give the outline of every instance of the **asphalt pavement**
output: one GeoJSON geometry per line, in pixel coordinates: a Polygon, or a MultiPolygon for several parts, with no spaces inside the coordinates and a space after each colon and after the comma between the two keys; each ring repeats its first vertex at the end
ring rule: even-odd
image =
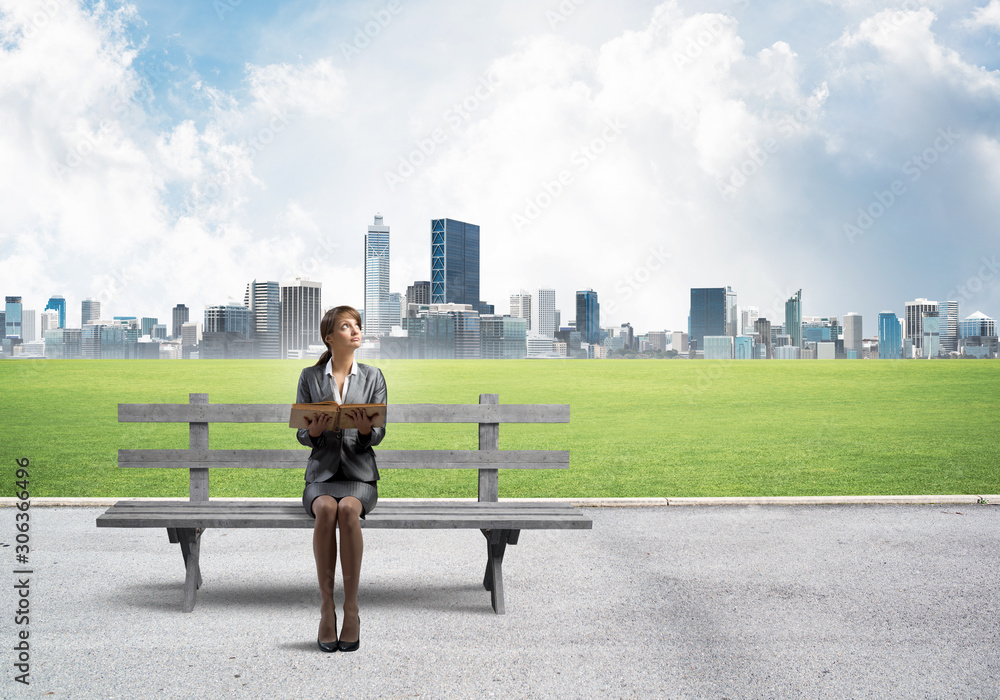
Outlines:
{"type": "Polygon", "coordinates": [[[0,596],[4,677],[0,697],[135,698],[249,697],[274,698],[684,697],[711,698],[1000,698],[1000,506],[942,504],[587,508],[595,524],[592,531],[524,531],[504,560],[507,615],[494,615],[482,583],[486,542],[478,531],[366,531],[361,591],[361,649],[354,653],[324,654],[317,649],[318,600],[309,530],[208,530],[201,539],[203,584],[194,613],[181,613],[184,573],[178,545],[169,544],[164,530],[97,529],[95,522],[103,507],[32,508],[30,575],[14,574],[15,508],[0,508],[1,554],[9,579],[0,596]],[[17,682],[16,633],[29,630],[29,686],[17,682]],[[19,609],[26,589],[30,622],[10,625],[19,609]]]}

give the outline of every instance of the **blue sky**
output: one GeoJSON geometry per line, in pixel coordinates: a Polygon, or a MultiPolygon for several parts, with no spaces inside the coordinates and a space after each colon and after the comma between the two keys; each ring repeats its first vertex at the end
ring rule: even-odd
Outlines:
{"type": "Polygon", "coordinates": [[[429,219],[444,216],[480,223],[483,239],[482,296],[505,313],[510,292],[553,286],[565,321],[572,317],[574,291],[593,287],[601,298],[603,324],[630,321],[637,330],[685,329],[689,287],[732,285],[740,302],[780,322],[784,299],[802,287],[804,315],[864,314],[865,335],[876,333],[875,314],[918,297],[959,300],[962,318],[977,310],[1000,315],[1000,65],[1000,0],[971,2],[718,0],[714,2],[405,2],[106,2],[0,0],[0,119],[10,127],[0,132],[0,274],[3,295],[18,294],[38,310],[52,293],[67,297],[72,324],[86,295],[103,299],[106,315],[152,315],[165,319],[178,301],[194,309],[242,297],[246,282],[303,276],[324,282],[324,304],[362,304],[362,235],[377,211],[392,229],[392,291],[429,276],[429,219]]]}

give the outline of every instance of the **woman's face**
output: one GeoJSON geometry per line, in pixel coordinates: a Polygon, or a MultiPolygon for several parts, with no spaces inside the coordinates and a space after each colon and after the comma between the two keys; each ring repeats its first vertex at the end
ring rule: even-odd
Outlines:
{"type": "Polygon", "coordinates": [[[356,320],[349,316],[337,317],[333,332],[324,339],[328,346],[335,355],[338,350],[358,349],[361,343],[361,329],[356,320]]]}

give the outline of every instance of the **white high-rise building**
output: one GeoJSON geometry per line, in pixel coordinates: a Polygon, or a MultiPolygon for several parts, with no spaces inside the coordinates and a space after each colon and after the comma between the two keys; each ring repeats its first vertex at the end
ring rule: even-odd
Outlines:
{"type": "Polygon", "coordinates": [[[200,343],[202,336],[202,324],[199,322],[186,322],[181,325],[180,334],[182,345],[187,346],[194,346],[200,343]]]}
{"type": "Polygon", "coordinates": [[[687,332],[677,331],[673,331],[671,339],[671,349],[680,353],[685,353],[689,352],[689,340],[687,332]]]}
{"type": "Polygon", "coordinates": [[[44,338],[45,331],[59,328],[59,310],[46,310],[41,313],[41,320],[40,335],[44,338]]]}
{"type": "Polygon", "coordinates": [[[557,322],[557,312],[555,306],[555,290],[550,288],[540,288],[537,292],[537,297],[536,302],[533,306],[533,311],[536,322],[533,327],[538,335],[545,338],[555,338],[555,333],[558,329],[557,322]]]}
{"type": "Polygon", "coordinates": [[[940,332],[939,339],[942,354],[947,354],[951,352],[957,352],[958,348],[959,330],[959,306],[957,301],[943,301],[939,303],[939,318],[940,332]]]}
{"type": "Polygon", "coordinates": [[[863,344],[862,318],[858,313],[850,312],[845,315],[844,319],[843,336],[845,353],[853,349],[857,354],[857,358],[863,358],[863,344]]]}
{"type": "Polygon", "coordinates": [[[322,344],[320,333],[320,323],[322,315],[321,300],[321,283],[297,278],[292,281],[281,283],[280,290],[281,312],[281,358],[298,357],[308,350],[309,346],[322,344]]]}
{"type": "Polygon", "coordinates": [[[398,313],[394,322],[390,304],[389,279],[390,263],[390,227],[383,224],[383,217],[377,213],[374,218],[374,225],[368,226],[365,238],[364,317],[365,321],[364,334],[370,337],[379,337],[389,334],[393,325],[398,325],[398,313]]]}
{"type": "Polygon", "coordinates": [[[35,342],[39,339],[36,320],[37,318],[37,310],[22,310],[22,343],[28,343],[35,342]]]}
{"type": "Polygon", "coordinates": [[[938,302],[921,298],[905,303],[904,339],[911,339],[914,350],[922,348],[923,334],[923,313],[937,313],[939,309],[938,302]]]}
{"type": "Polygon", "coordinates": [[[255,280],[248,284],[245,292],[244,305],[251,311],[251,329],[250,338],[252,339],[254,356],[263,359],[282,359],[280,338],[281,332],[280,315],[281,309],[279,284],[273,281],[261,282],[255,280]]]}
{"type": "Polygon", "coordinates": [[[741,320],[740,331],[741,334],[753,334],[755,328],[755,324],[759,317],[759,308],[755,306],[740,307],[740,316],[741,320]]]}
{"type": "Polygon", "coordinates": [[[734,338],[740,334],[740,318],[738,310],[737,295],[730,286],[726,286],[726,335],[734,338]]]}
{"type": "Polygon", "coordinates": [[[101,305],[100,301],[89,298],[81,301],[81,326],[101,317],[101,305]]]}
{"type": "Polygon", "coordinates": [[[532,326],[531,322],[532,316],[532,296],[523,289],[517,293],[510,296],[510,316],[516,318],[522,318],[526,319],[527,327],[528,332],[532,330],[532,326]]]}

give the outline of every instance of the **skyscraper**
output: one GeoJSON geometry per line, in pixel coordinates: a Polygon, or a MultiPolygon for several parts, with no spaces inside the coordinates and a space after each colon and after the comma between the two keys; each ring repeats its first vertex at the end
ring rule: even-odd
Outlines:
{"type": "Polygon", "coordinates": [[[580,333],[582,343],[600,343],[600,317],[598,296],[594,289],[589,289],[576,292],[576,331],[580,333]]]}
{"type": "Polygon", "coordinates": [[[996,320],[989,317],[978,311],[970,315],[965,319],[960,322],[960,337],[963,339],[970,337],[981,336],[997,336],[996,320]]]}
{"type": "Polygon", "coordinates": [[[940,338],[940,316],[938,312],[924,312],[921,319],[922,337],[921,350],[923,358],[928,359],[939,356],[941,351],[940,338]]]}
{"type": "Polygon", "coordinates": [[[171,329],[173,338],[177,338],[181,337],[182,331],[182,326],[189,321],[189,309],[183,304],[177,304],[172,311],[172,324],[171,329]]]}
{"type": "Polygon", "coordinates": [[[878,315],[879,339],[879,359],[902,359],[902,333],[900,321],[894,312],[884,311],[878,315]]]}
{"type": "Polygon", "coordinates": [[[532,296],[523,289],[517,293],[510,295],[510,317],[526,319],[527,331],[532,330],[531,320],[533,311],[532,306],[532,296]]]}
{"type": "Polygon", "coordinates": [[[759,307],[751,306],[740,308],[740,332],[744,334],[752,332],[755,332],[755,324],[759,316],[759,307]]]}
{"type": "Polygon", "coordinates": [[[5,296],[5,338],[11,338],[16,337],[22,339],[22,297],[18,296],[5,296]]]}
{"type": "Polygon", "coordinates": [[[38,311],[26,309],[22,309],[21,334],[22,343],[32,343],[38,340],[36,319],[38,311]]]}
{"type": "Polygon", "coordinates": [[[415,281],[413,284],[407,287],[406,298],[405,302],[407,307],[411,304],[429,305],[431,302],[431,295],[430,290],[431,286],[430,281],[415,281]]]}
{"type": "Polygon", "coordinates": [[[929,301],[924,298],[920,298],[905,303],[905,328],[904,339],[910,339],[915,350],[922,348],[923,332],[922,322],[923,314],[929,312],[938,313],[938,302],[934,301],[929,301]]]}
{"type": "Polygon", "coordinates": [[[390,227],[383,224],[383,217],[377,213],[374,218],[374,224],[367,227],[364,244],[365,259],[364,298],[365,323],[364,332],[366,336],[379,337],[389,334],[394,323],[389,305],[390,237],[390,227]]]}
{"type": "Polygon", "coordinates": [[[322,314],[321,305],[321,283],[297,278],[293,281],[280,284],[281,358],[288,358],[290,352],[296,354],[306,351],[309,345],[322,345],[319,326],[322,314]]]}
{"type": "Polygon", "coordinates": [[[704,350],[704,337],[709,336],[718,336],[727,335],[727,288],[690,288],[689,342],[696,343],[697,350],[704,350]]]}
{"type": "Polygon", "coordinates": [[[959,306],[957,301],[940,301],[938,310],[940,321],[940,337],[941,353],[947,354],[951,352],[957,352],[958,348],[959,331],[958,327],[959,319],[959,306]]]}
{"type": "Polygon", "coordinates": [[[204,316],[204,333],[237,333],[245,338],[250,338],[252,325],[250,310],[244,306],[236,303],[231,302],[224,305],[213,305],[205,307],[204,316]]]}
{"type": "Polygon", "coordinates": [[[538,322],[535,330],[538,335],[547,338],[554,338],[555,332],[558,329],[556,320],[555,297],[555,290],[550,288],[539,288],[537,295],[537,318],[538,322]]]}
{"type": "Polygon", "coordinates": [[[53,295],[48,301],[45,307],[45,310],[53,310],[58,311],[58,328],[65,328],[66,320],[66,300],[60,295],[53,295]]]}
{"type": "Polygon", "coordinates": [[[100,301],[89,298],[82,301],[81,306],[81,325],[86,324],[95,319],[101,319],[101,305],[100,301]]]}
{"type": "Polygon", "coordinates": [[[401,322],[403,303],[403,295],[399,293],[390,293],[388,305],[390,329],[394,326],[400,326],[401,322]]]}
{"type": "Polygon", "coordinates": [[[753,329],[760,337],[760,341],[765,347],[765,359],[772,359],[774,355],[772,343],[772,330],[771,325],[768,319],[758,317],[754,322],[753,329]]]}
{"type": "Polygon", "coordinates": [[[800,289],[791,297],[785,302],[785,326],[786,334],[790,336],[790,344],[797,347],[802,347],[802,320],[801,297],[802,290],[800,289]]]}
{"type": "Polygon", "coordinates": [[[726,286],[726,334],[734,338],[743,331],[739,326],[740,319],[737,302],[737,296],[730,286],[726,286]]]}
{"type": "Polygon", "coordinates": [[[845,315],[844,320],[844,349],[845,353],[852,350],[856,353],[855,357],[859,358],[863,357],[863,348],[862,341],[863,337],[862,324],[862,318],[859,314],[851,312],[845,315]]]}
{"type": "Polygon", "coordinates": [[[431,303],[446,303],[469,304],[476,310],[480,307],[480,226],[445,218],[431,220],[431,303]]]}
{"type": "Polygon", "coordinates": [[[279,283],[274,281],[260,282],[254,280],[246,287],[244,305],[251,312],[251,330],[250,337],[253,342],[253,356],[263,359],[281,359],[281,324],[280,320],[281,310],[279,283]]]}
{"type": "Polygon", "coordinates": [[[41,337],[44,338],[46,331],[59,328],[59,311],[55,309],[49,309],[42,312],[41,316],[40,329],[39,329],[41,337]]]}

